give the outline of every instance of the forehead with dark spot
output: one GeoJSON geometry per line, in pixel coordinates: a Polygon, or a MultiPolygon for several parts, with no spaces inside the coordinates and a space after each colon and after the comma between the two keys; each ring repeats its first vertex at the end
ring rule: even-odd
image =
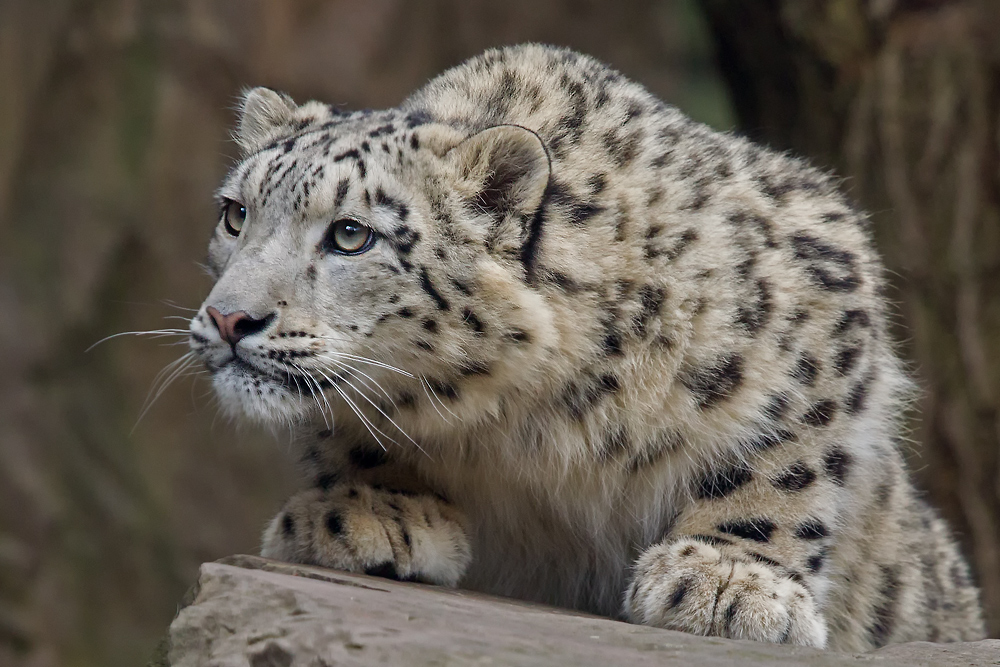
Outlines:
{"type": "Polygon", "coordinates": [[[362,183],[368,179],[375,164],[383,169],[402,163],[402,154],[412,150],[414,124],[406,114],[393,110],[376,112],[358,112],[309,126],[293,134],[276,141],[243,161],[230,173],[220,191],[220,196],[254,202],[257,206],[265,206],[273,200],[276,193],[303,187],[303,181],[308,182],[332,176],[336,165],[347,166],[362,183]]]}

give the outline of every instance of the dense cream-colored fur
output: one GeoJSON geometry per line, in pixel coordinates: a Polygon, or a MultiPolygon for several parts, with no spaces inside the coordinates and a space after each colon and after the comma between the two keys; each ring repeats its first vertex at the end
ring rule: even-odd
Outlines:
{"type": "Polygon", "coordinates": [[[209,252],[218,281],[191,325],[192,347],[208,366],[226,409],[265,423],[290,421],[300,432],[301,455],[314,487],[294,497],[266,530],[263,555],[488,591],[704,634],[863,651],[893,641],[975,639],[984,635],[976,590],[946,528],[910,486],[896,445],[910,386],[889,341],[881,268],[862,215],[840,192],[834,179],[794,159],[699,125],[602,64],[569,51],[532,45],[490,51],[436,78],[396,109],[347,113],[314,101],[301,106],[265,88],[248,92],[237,137],[245,153],[219,190],[226,210],[245,206],[246,220],[237,235],[220,222],[209,252]],[[342,254],[329,240],[339,219],[372,229],[374,243],[359,254],[342,254]],[[220,317],[244,318],[223,340],[220,317]]]}

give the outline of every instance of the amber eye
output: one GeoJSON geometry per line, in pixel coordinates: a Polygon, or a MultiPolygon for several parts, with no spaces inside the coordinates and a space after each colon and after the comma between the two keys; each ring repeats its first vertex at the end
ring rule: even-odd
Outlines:
{"type": "Polygon", "coordinates": [[[372,229],[355,220],[345,218],[333,222],[327,230],[321,245],[323,250],[343,254],[360,254],[370,249],[374,242],[375,235],[372,229]]]}
{"type": "Polygon", "coordinates": [[[234,237],[239,236],[246,219],[246,208],[238,202],[226,199],[223,206],[221,215],[224,226],[227,232],[234,237]]]}

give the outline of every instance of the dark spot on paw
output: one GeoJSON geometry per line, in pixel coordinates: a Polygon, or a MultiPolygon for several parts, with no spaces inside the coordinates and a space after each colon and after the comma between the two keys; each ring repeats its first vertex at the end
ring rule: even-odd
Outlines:
{"type": "Polygon", "coordinates": [[[781,644],[785,644],[789,642],[790,637],[792,629],[791,621],[790,620],[781,637],[779,639],[777,643],[781,644]]]}
{"type": "Polygon", "coordinates": [[[393,562],[389,561],[384,563],[366,568],[364,571],[366,575],[399,580],[399,576],[393,562]]]}
{"type": "Polygon", "coordinates": [[[387,562],[375,566],[369,567],[365,569],[365,575],[380,577],[399,581],[415,581],[415,576],[401,577],[398,573],[393,562],[387,562]]]}
{"type": "Polygon", "coordinates": [[[330,511],[325,518],[325,525],[328,531],[332,535],[338,535],[342,533],[343,529],[342,519],[339,514],[334,511],[330,511]]]}
{"type": "Polygon", "coordinates": [[[717,536],[700,534],[693,535],[688,535],[689,538],[708,544],[715,546],[733,545],[733,541],[729,539],[717,536]]]}
{"type": "Polygon", "coordinates": [[[784,569],[782,565],[778,562],[770,558],[756,552],[748,552],[748,555],[756,561],[762,564],[768,565],[769,567],[776,568],[780,570],[784,569]]]}
{"type": "Polygon", "coordinates": [[[727,608],[724,614],[724,628],[727,634],[731,633],[731,629],[732,623],[735,619],[739,602],[739,597],[737,597],[727,608]]]}
{"type": "Polygon", "coordinates": [[[688,577],[679,581],[676,589],[671,594],[667,602],[667,609],[671,609],[676,607],[681,604],[691,586],[693,585],[694,581],[688,577]]]}

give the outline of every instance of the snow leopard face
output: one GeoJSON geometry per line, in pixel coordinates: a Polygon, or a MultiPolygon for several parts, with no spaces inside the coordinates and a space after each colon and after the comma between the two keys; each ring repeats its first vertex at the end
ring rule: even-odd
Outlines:
{"type": "MultiPolygon", "coordinates": [[[[516,127],[493,128],[470,136],[414,113],[390,112],[341,115],[315,102],[299,107],[263,88],[248,95],[239,139],[247,153],[219,189],[220,219],[210,244],[209,267],[218,281],[191,323],[191,347],[211,372],[215,389],[227,411],[265,422],[300,420],[313,411],[335,414],[359,405],[390,419],[390,411],[413,406],[422,395],[433,393],[432,404],[455,398],[455,382],[503,374],[497,347],[483,344],[487,338],[505,339],[523,351],[538,326],[518,322],[517,281],[507,277],[509,264],[518,267],[529,215],[541,198],[549,171],[545,151],[535,133],[516,127]],[[481,276],[491,274],[488,287],[481,276]]],[[[518,354],[507,356],[507,366],[517,361],[518,354]]]]}

